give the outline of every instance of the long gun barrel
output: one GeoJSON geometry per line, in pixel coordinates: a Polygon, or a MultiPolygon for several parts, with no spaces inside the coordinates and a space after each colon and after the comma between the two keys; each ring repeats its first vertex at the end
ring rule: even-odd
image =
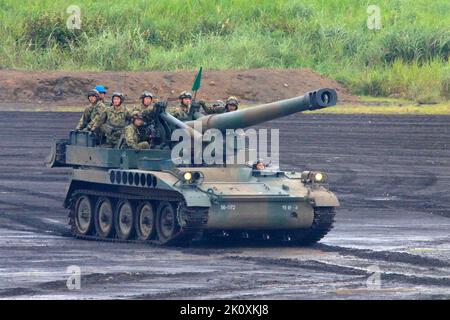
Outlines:
{"type": "Polygon", "coordinates": [[[205,116],[193,121],[186,122],[187,125],[194,127],[194,123],[201,122],[203,132],[209,129],[215,128],[220,130],[244,128],[278,118],[304,111],[320,109],[336,105],[337,101],[337,92],[333,89],[323,88],[315,91],[309,92],[302,96],[261,105],[233,112],[205,116]]]}

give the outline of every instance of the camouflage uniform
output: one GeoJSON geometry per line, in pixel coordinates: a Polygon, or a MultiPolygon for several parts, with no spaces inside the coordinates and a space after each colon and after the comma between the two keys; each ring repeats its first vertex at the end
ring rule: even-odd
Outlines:
{"type": "MultiPolygon", "coordinates": [[[[180,105],[176,107],[172,107],[168,109],[167,108],[167,112],[179,120],[184,122],[185,121],[195,120],[193,116],[193,113],[191,113],[191,106],[188,106],[182,103],[184,99],[189,99],[192,103],[192,93],[185,91],[183,91],[179,96],[180,101],[180,105]]],[[[201,104],[198,111],[203,114],[205,114],[205,112],[201,104]]]]}
{"type": "Polygon", "coordinates": [[[200,103],[207,114],[219,114],[227,112],[227,111],[223,102],[222,101],[218,101],[211,106],[207,106],[206,103],[205,103],[201,101],[200,103]]]}
{"type": "MultiPolygon", "coordinates": [[[[183,122],[187,121],[196,120],[193,118],[193,114],[190,114],[190,107],[185,106],[180,104],[179,106],[173,107],[168,109],[168,113],[169,113],[176,118],[183,122]]],[[[201,105],[199,111],[199,112],[203,114],[207,114],[202,106],[201,105]]]]}
{"type": "Polygon", "coordinates": [[[173,116],[178,119],[182,121],[187,121],[192,120],[190,116],[189,115],[189,107],[183,105],[179,105],[179,106],[169,108],[167,111],[173,116]]]}
{"type": "Polygon", "coordinates": [[[126,126],[124,132],[124,137],[125,141],[124,148],[131,149],[138,149],[136,150],[144,149],[148,149],[150,148],[150,144],[146,141],[142,141],[141,135],[138,127],[133,124],[129,124],[131,125],[126,126]]]}
{"type": "Polygon", "coordinates": [[[141,137],[146,137],[142,139],[144,140],[150,140],[152,136],[154,138],[160,135],[157,132],[156,127],[154,107],[153,105],[147,106],[145,106],[141,104],[142,105],[135,106],[133,107],[132,112],[133,115],[137,113],[141,114],[145,124],[138,128],[141,137]]]}
{"type": "Polygon", "coordinates": [[[117,144],[120,139],[124,127],[128,125],[131,118],[133,114],[127,108],[120,104],[120,107],[116,107],[112,106],[104,111],[98,118],[94,126],[94,130],[100,129],[102,133],[106,136],[106,144],[107,144],[113,147],[117,144]]]}
{"type": "Polygon", "coordinates": [[[138,113],[142,114],[143,117],[145,122],[147,123],[154,122],[154,105],[146,106],[142,105],[139,105],[135,106],[131,109],[133,114],[136,113],[138,113]]]}
{"type": "Polygon", "coordinates": [[[76,127],[76,130],[81,130],[85,129],[92,130],[95,123],[96,122],[99,115],[103,113],[105,109],[105,107],[101,100],[99,100],[94,104],[90,104],[84,111],[76,127]]]}

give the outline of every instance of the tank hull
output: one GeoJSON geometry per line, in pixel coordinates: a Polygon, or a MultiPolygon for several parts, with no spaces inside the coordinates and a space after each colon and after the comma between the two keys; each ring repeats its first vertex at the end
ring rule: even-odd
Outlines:
{"type": "Polygon", "coordinates": [[[309,228],[312,224],[314,215],[314,211],[312,205],[303,201],[287,200],[273,199],[244,199],[229,199],[226,201],[222,201],[217,204],[212,205],[209,211],[209,218],[205,229],[230,230],[281,230],[309,228]]]}
{"type": "Polygon", "coordinates": [[[182,172],[201,170],[205,177],[205,181],[197,185],[181,185],[179,178],[171,171],[158,171],[135,169],[124,169],[82,168],[74,170],[71,182],[66,197],[65,203],[67,208],[75,190],[85,189],[122,194],[126,197],[139,196],[143,197],[162,192],[178,194],[188,207],[197,207],[208,208],[208,220],[204,228],[210,230],[288,230],[309,228],[313,224],[315,207],[336,207],[340,204],[333,194],[321,186],[309,187],[305,186],[297,179],[292,179],[280,174],[254,177],[250,168],[235,167],[223,168],[209,168],[185,167],[182,172]]]}

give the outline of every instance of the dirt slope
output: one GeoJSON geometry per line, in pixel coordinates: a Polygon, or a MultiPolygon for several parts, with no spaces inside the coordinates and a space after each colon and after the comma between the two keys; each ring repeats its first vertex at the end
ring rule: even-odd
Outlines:
{"type": "MultiPolygon", "coordinates": [[[[27,72],[12,70],[0,70],[0,103],[17,103],[20,109],[20,103],[53,106],[60,106],[82,104],[86,103],[85,92],[97,84],[103,84],[111,93],[116,90],[124,92],[127,97],[127,102],[135,102],[143,90],[150,90],[162,99],[175,100],[180,92],[191,88],[196,72],[93,72],[27,72]]],[[[244,104],[255,104],[293,97],[311,90],[324,87],[337,89],[340,102],[353,102],[358,100],[349,94],[347,90],[335,81],[322,76],[309,69],[254,69],[255,70],[204,71],[202,85],[198,97],[207,101],[222,99],[235,94],[244,104]]]]}

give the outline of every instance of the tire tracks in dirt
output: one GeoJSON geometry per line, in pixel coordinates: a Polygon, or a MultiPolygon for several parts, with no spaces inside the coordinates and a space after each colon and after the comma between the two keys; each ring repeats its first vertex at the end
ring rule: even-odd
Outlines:
{"type": "MultiPolygon", "coordinates": [[[[229,258],[231,259],[265,265],[289,268],[297,268],[334,274],[351,275],[365,279],[374,273],[372,272],[357,268],[312,260],[306,260],[302,261],[298,260],[282,258],[278,259],[259,257],[252,257],[230,256],[229,258]]],[[[388,272],[379,272],[383,280],[405,283],[413,285],[435,286],[444,287],[450,287],[450,277],[439,277],[419,276],[388,272]]]]}

